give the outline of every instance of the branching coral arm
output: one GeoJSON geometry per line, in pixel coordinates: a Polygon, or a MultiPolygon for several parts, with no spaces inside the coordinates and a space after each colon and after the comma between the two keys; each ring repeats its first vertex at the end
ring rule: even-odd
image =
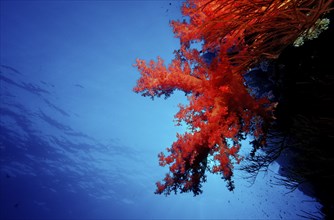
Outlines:
{"type": "Polygon", "coordinates": [[[201,92],[201,86],[202,80],[192,75],[192,70],[187,62],[183,62],[179,59],[174,59],[167,69],[162,60],[159,56],[157,62],[152,61],[147,65],[144,60],[137,59],[135,66],[137,67],[142,77],[137,81],[137,85],[134,89],[135,92],[140,93],[144,96],[149,96],[153,98],[155,96],[159,97],[164,94],[166,98],[175,90],[181,90],[186,93],[197,92],[201,92]]]}

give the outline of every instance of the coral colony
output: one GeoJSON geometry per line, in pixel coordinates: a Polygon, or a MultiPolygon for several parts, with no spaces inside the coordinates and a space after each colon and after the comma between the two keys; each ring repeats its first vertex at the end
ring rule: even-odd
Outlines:
{"type": "Polygon", "coordinates": [[[316,38],[320,33],[328,27],[329,20],[324,17],[331,9],[332,0],[188,0],[183,4],[182,13],[188,19],[181,21],[172,21],[171,25],[176,37],[180,39],[180,48],[175,51],[175,57],[167,67],[159,56],[157,61],[147,62],[138,58],[135,65],[141,74],[134,91],[150,98],[163,96],[168,97],[176,90],[184,91],[189,101],[188,105],[179,105],[180,110],[175,116],[178,125],[185,123],[189,129],[183,134],[177,134],[177,139],[167,151],[168,156],[161,152],[159,156],[159,165],[164,166],[169,166],[169,171],[162,182],[156,182],[157,188],[156,193],[168,195],[172,192],[192,192],[196,195],[202,193],[201,186],[206,180],[205,171],[220,174],[227,182],[228,189],[233,191],[233,165],[243,160],[238,154],[240,147],[240,142],[248,135],[253,136],[256,142],[263,146],[266,142],[266,132],[271,122],[275,120],[274,111],[277,103],[270,101],[268,97],[257,98],[252,95],[243,76],[249,70],[255,67],[265,60],[276,59],[285,48],[290,45],[301,46],[305,40],[316,38]],[[196,49],[194,45],[199,43],[203,44],[201,50],[196,49]]]}

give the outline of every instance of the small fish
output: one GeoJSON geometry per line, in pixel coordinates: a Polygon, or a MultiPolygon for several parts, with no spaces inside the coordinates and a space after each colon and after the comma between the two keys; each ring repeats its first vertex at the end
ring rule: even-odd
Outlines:
{"type": "Polygon", "coordinates": [[[73,85],[80,88],[84,88],[85,87],[79,84],[78,84],[73,85]]]}

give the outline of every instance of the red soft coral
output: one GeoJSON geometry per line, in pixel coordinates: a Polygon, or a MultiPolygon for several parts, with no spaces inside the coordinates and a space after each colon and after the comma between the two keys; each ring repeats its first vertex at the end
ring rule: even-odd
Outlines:
{"type": "Polygon", "coordinates": [[[183,48],[167,68],[159,57],[157,62],[151,61],[148,66],[144,61],[138,60],[136,65],[142,76],[133,90],[146,96],[168,95],[176,89],[181,90],[187,93],[189,102],[187,106],[180,105],[180,110],[175,116],[177,123],[185,122],[189,127],[189,132],[182,135],[178,134],[177,139],[169,150],[170,155],[166,156],[162,153],[158,154],[161,166],[169,165],[172,176],[168,173],[163,183],[157,183],[157,193],[176,191],[179,187],[182,192],[192,191],[197,195],[200,191],[201,182],[205,180],[205,172],[207,168],[215,173],[221,173],[226,180],[231,180],[233,165],[231,157],[237,162],[241,161],[237,153],[240,147],[240,137],[260,128],[260,118],[268,118],[268,107],[269,102],[265,99],[257,100],[249,94],[244,84],[244,80],[241,74],[236,73],[227,56],[221,57],[210,65],[204,62],[197,50],[183,48]],[[219,163],[210,168],[207,160],[210,156],[219,163]],[[228,138],[234,142],[234,146],[228,146],[228,138]]]}
{"type": "Polygon", "coordinates": [[[272,118],[273,105],[266,98],[258,99],[251,96],[245,85],[243,74],[250,68],[264,58],[275,58],[305,30],[309,29],[322,14],[328,11],[333,0],[252,0],[187,0],[182,9],[184,15],[189,17],[189,22],[171,21],[176,36],[181,39],[181,49],[175,52],[175,58],[169,66],[165,66],[162,59],[158,58],[157,62],[150,61],[148,65],[145,61],[138,59],[136,64],[141,76],[134,91],[143,95],[152,97],[164,95],[168,97],[175,90],[180,90],[186,93],[189,101],[189,105],[180,105],[180,110],[175,116],[178,125],[184,122],[189,126],[189,130],[184,134],[178,134],[177,139],[168,150],[169,155],[159,154],[159,161],[161,166],[168,165],[170,171],[164,179],[163,183],[157,182],[157,193],[163,193],[168,194],[179,189],[183,192],[191,191],[196,195],[201,193],[201,183],[206,181],[205,170],[221,174],[228,183],[228,187],[231,191],[234,186],[231,178],[233,174],[233,163],[239,163],[241,159],[238,154],[240,147],[240,142],[248,133],[265,142],[263,129],[272,118]],[[191,48],[193,41],[203,42],[202,52],[191,48]],[[205,52],[213,54],[212,60],[208,61],[204,57],[205,52]]]}

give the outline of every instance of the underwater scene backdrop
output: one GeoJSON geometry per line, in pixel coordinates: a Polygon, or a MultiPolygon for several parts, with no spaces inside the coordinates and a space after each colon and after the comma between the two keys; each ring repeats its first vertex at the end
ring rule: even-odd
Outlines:
{"type": "MultiPolygon", "coordinates": [[[[180,10],[181,2],[175,1],[1,1],[0,112],[0,219],[7,219],[213,219],[296,219],[307,213],[317,216],[321,205],[298,189],[292,192],[283,186],[273,183],[279,172],[279,164],[275,162],[269,166],[268,172],[259,174],[254,182],[250,182],[242,171],[235,170],[235,188],[233,192],[228,191],[223,180],[218,176],[208,174],[208,180],[203,186],[203,194],[195,197],[191,193],[166,196],[153,194],[156,188],[155,182],[163,177],[168,170],[159,166],[157,154],[176,140],[175,132],[184,132],[185,127],[175,127],[173,122],[178,103],[186,101],[186,97],[179,92],[166,100],[160,99],[150,100],[132,92],[139,74],[133,66],[137,57],[149,60],[159,55],[167,61],[172,59],[173,52],[179,45],[168,24],[171,19],[183,19],[180,10]]],[[[245,140],[241,154],[247,155],[250,151],[249,140],[245,140]]]]}

